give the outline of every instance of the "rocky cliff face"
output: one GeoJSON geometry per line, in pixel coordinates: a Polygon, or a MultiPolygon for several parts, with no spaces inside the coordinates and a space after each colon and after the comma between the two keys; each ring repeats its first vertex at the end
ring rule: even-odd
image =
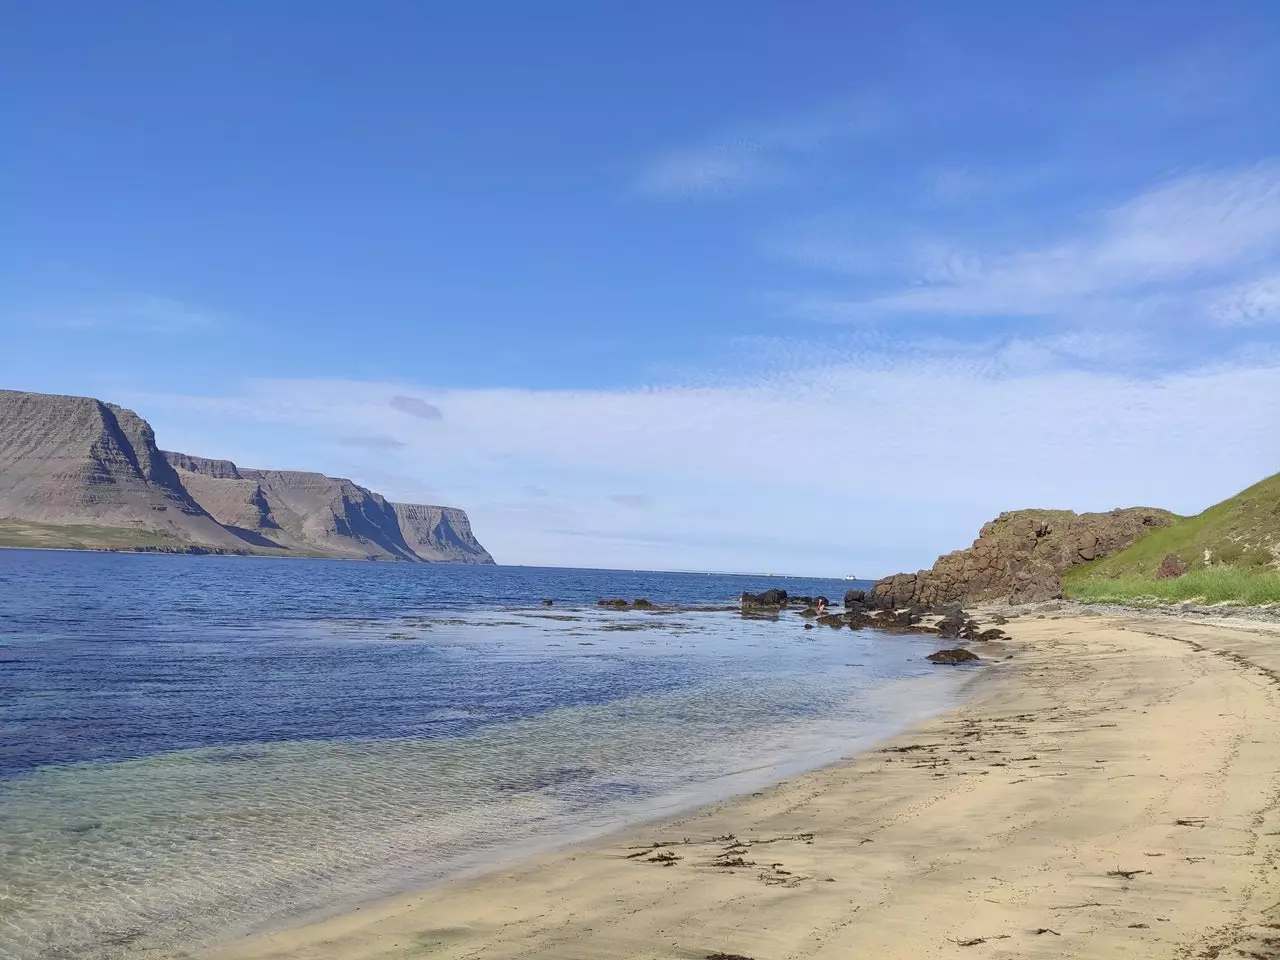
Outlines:
{"type": "Polygon", "coordinates": [[[308,472],[241,469],[241,476],[257,484],[280,527],[299,542],[313,544],[328,552],[353,557],[372,557],[411,560],[421,559],[406,544],[391,504],[381,496],[348,480],[308,472]]]}
{"type": "Polygon", "coordinates": [[[395,504],[352,481],[311,472],[241,468],[231,462],[166,451],[165,455],[196,498],[220,522],[260,545],[333,556],[435,562],[494,563],[492,558],[473,536],[466,513],[451,507],[395,504]]]}
{"type": "Polygon", "coordinates": [[[239,538],[222,527],[193,499],[157,447],[150,426],[133,412],[89,398],[0,391],[0,516],[46,523],[104,526],[138,534],[153,534],[199,545],[234,549],[239,538]]]}
{"type": "Polygon", "coordinates": [[[1077,514],[1070,511],[1028,510],[1007,512],[985,525],[971,547],[941,556],[931,569],[912,574],[899,574],[877,581],[872,592],[873,602],[883,606],[906,607],[918,604],[930,606],[957,601],[1007,600],[1017,603],[1050,599],[1061,595],[1061,575],[1075,565],[1122,550],[1152,530],[1172,523],[1177,517],[1165,510],[1137,507],[1102,513],[1077,514]]]}
{"type": "Polygon", "coordinates": [[[416,561],[493,563],[493,559],[475,539],[465,513],[454,508],[419,505],[394,505],[378,494],[348,480],[299,471],[241,469],[233,462],[158,450],[151,426],[131,411],[92,399],[0,391],[0,520],[100,527],[96,541],[131,548],[143,536],[166,543],[239,551],[416,561]]]}
{"type": "Polygon", "coordinates": [[[455,508],[417,504],[393,503],[393,507],[406,542],[417,555],[427,560],[457,562],[492,563],[493,559],[474,537],[467,514],[455,508]]]}

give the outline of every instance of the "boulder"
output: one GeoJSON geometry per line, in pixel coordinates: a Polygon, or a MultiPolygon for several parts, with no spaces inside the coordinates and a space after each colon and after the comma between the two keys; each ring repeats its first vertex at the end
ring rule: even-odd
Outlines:
{"type": "Polygon", "coordinates": [[[942,649],[930,655],[925,659],[937,664],[958,664],[976,661],[980,659],[977,655],[968,650],[962,648],[942,649]]]}
{"type": "Polygon", "coordinates": [[[770,589],[758,594],[753,594],[745,592],[741,595],[740,602],[743,607],[780,607],[786,604],[788,600],[787,591],[778,589],[770,589]]]}
{"type": "Polygon", "coordinates": [[[1168,554],[1162,560],[1156,574],[1157,579],[1171,579],[1179,577],[1183,575],[1187,572],[1187,567],[1178,554],[1168,554]]]}
{"type": "Polygon", "coordinates": [[[596,602],[598,607],[617,609],[625,609],[629,607],[628,601],[624,599],[603,599],[596,602]]]}

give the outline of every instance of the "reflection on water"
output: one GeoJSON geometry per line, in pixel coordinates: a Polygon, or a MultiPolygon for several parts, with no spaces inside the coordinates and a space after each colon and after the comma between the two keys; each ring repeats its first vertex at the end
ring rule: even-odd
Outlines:
{"type": "Polygon", "coordinates": [[[612,613],[588,607],[553,611],[491,608],[457,612],[245,620],[194,626],[184,619],[129,633],[110,647],[74,645],[25,631],[1,653],[22,649],[0,717],[3,732],[18,735],[0,779],[0,957],[126,957],[200,942],[343,906],[446,876],[465,865],[739,792],[837,758],[860,743],[939,709],[958,694],[960,675],[933,672],[922,656],[933,648],[915,639],[804,629],[798,619],[756,622],[725,613],[612,613]]]}

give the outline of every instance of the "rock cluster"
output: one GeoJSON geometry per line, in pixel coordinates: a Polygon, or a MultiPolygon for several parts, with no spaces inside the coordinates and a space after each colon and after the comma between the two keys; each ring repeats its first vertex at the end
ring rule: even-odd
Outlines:
{"type": "Polygon", "coordinates": [[[1034,602],[1061,596],[1061,575],[1074,565],[1105,556],[1127,547],[1151,531],[1174,522],[1174,514],[1156,508],[1136,507],[1101,513],[1076,514],[1070,511],[1027,510],[1007,512],[985,525],[971,547],[941,556],[931,569],[884,578],[874,585],[868,602],[872,607],[901,608],[922,605],[934,606],[961,601],[1006,600],[1013,603],[1034,602]]]}

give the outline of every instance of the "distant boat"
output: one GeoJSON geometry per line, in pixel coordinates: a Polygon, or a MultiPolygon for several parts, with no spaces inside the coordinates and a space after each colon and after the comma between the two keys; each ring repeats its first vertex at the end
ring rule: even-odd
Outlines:
{"type": "Polygon", "coordinates": [[[854,575],[845,575],[844,579],[847,581],[852,581],[857,580],[857,577],[854,575]]]}

